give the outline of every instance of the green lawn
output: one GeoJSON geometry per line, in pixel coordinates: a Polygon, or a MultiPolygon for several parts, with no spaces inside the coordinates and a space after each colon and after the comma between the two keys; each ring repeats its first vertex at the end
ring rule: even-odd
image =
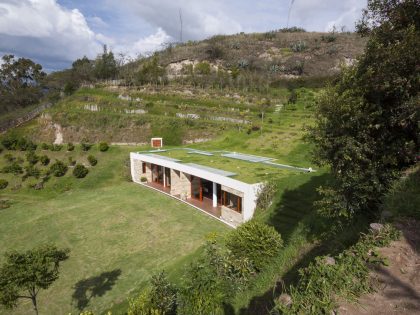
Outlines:
{"type": "MultiPolygon", "coordinates": [[[[41,192],[26,187],[26,181],[18,192],[13,192],[9,186],[1,197],[12,201],[12,207],[0,211],[0,255],[9,250],[16,249],[27,249],[46,242],[53,242],[61,247],[71,248],[70,259],[63,264],[60,279],[47,291],[41,291],[39,296],[40,314],[60,314],[77,313],[79,309],[89,309],[99,313],[111,308],[113,304],[120,304],[134,291],[142,287],[153,273],[163,269],[167,270],[173,278],[178,278],[188,260],[192,260],[209,232],[223,233],[229,230],[227,226],[173,199],[124,180],[123,175],[123,165],[129,151],[135,148],[124,148],[112,147],[108,153],[93,152],[100,162],[93,168],[85,179],[75,179],[69,172],[64,178],[52,178],[41,192]]],[[[0,314],[29,314],[31,305],[25,301],[13,312],[0,310],[0,314]]],[[[71,154],[62,152],[57,153],[47,152],[50,156],[71,154]]],[[[71,153],[77,157],[81,153],[71,153]]],[[[0,156],[3,160],[4,152],[0,156]]]]}

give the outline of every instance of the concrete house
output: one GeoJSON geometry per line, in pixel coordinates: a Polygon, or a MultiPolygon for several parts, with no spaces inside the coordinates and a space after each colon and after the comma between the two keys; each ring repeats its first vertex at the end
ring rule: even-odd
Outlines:
{"type": "Polygon", "coordinates": [[[178,199],[216,218],[233,227],[249,220],[253,217],[256,206],[257,193],[261,184],[250,184],[231,178],[237,174],[222,170],[192,163],[183,163],[179,160],[169,157],[151,153],[136,153],[132,152],[130,155],[131,163],[131,174],[134,182],[156,190],[178,199]]]}

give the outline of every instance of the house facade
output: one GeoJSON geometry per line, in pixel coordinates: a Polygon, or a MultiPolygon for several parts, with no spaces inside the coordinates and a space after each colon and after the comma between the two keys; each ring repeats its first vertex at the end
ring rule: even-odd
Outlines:
{"type": "Polygon", "coordinates": [[[192,163],[181,163],[181,161],[171,158],[150,153],[136,153],[132,152],[130,155],[131,165],[131,174],[134,182],[156,190],[178,199],[218,219],[231,226],[235,227],[251,219],[253,216],[256,206],[257,193],[261,184],[250,184],[231,178],[237,174],[213,168],[192,163]]]}

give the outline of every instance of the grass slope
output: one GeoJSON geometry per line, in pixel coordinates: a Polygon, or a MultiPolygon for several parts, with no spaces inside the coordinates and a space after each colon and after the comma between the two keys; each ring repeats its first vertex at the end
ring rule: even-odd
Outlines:
{"type": "MultiPolygon", "coordinates": [[[[45,242],[54,242],[59,246],[71,248],[70,259],[63,264],[60,278],[47,292],[41,291],[39,296],[40,314],[67,314],[85,308],[100,312],[109,309],[114,304],[123,302],[133,290],[141,288],[153,273],[164,269],[175,275],[180,273],[186,260],[191,259],[202,244],[206,234],[217,231],[223,233],[228,230],[226,226],[197,211],[174,200],[137,185],[124,181],[122,177],[124,161],[132,148],[111,147],[110,151],[100,155],[96,152],[99,162],[97,166],[93,168],[85,179],[79,180],[68,173],[64,178],[52,178],[43,191],[34,191],[23,186],[19,192],[14,192],[8,187],[1,197],[12,200],[12,207],[0,211],[0,256],[7,250],[18,249],[27,249],[45,242]]],[[[31,306],[24,301],[14,312],[0,310],[0,314],[29,314],[31,306]]]]}

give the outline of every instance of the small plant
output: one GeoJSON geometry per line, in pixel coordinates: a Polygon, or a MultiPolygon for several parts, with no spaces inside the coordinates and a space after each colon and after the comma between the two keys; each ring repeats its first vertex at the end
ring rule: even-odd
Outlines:
{"type": "Polygon", "coordinates": [[[40,170],[32,165],[28,165],[30,166],[25,167],[25,174],[23,175],[23,179],[25,179],[29,177],[33,177],[37,179],[39,178],[40,174],[40,170]]]}
{"type": "Polygon", "coordinates": [[[256,207],[260,210],[265,210],[270,206],[273,199],[277,190],[277,186],[275,182],[274,181],[270,181],[266,183],[265,183],[262,188],[258,191],[258,195],[256,207]]]}
{"type": "Polygon", "coordinates": [[[143,176],[140,178],[140,181],[144,183],[145,182],[147,182],[147,178],[143,176]]]}
{"type": "Polygon", "coordinates": [[[41,157],[39,158],[42,165],[47,166],[50,162],[50,160],[48,156],[46,155],[41,155],[43,156],[39,156],[41,157]]]}
{"type": "Polygon", "coordinates": [[[89,163],[90,163],[91,166],[95,166],[96,165],[98,161],[97,160],[93,155],[89,155],[87,158],[89,163]]]}
{"type": "Polygon", "coordinates": [[[105,142],[101,142],[100,144],[99,142],[99,149],[101,152],[105,152],[109,149],[109,145],[105,142]]]}
{"type": "Polygon", "coordinates": [[[330,33],[326,35],[322,35],[321,37],[321,41],[329,43],[334,42],[335,42],[337,37],[336,36],[334,32],[330,33]]]}
{"type": "Polygon", "coordinates": [[[82,142],[81,143],[81,147],[83,151],[89,151],[92,146],[93,145],[84,141],[82,142]]]}
{"type": "Polygon", "coordinates": [[[53,144],[53,146],[52,144],[50,148],[51,150],[52,151],[61,151],[62,147],[62,145],[57,144],[53,144]]]}
{"type": "Polygon", "coordinates": [[[7,166],[5,166],[2,168],[2,172],[5,173],[10,173],[16,175],[24,173],[22,168],[17,162],[13,162],[13,163],[7,166]]]}
{"type": "Polygon", "coordinates": [[[30,165],[34,165],[38,163],[39,159],[40,159],[38,155],[34,154],[36,153],[32,151],[29,151],[26,155],[26,159],[30,165]]]}
{"type": "Polygon", "coordinates": [[[73,175],[77,178],[83,178],[87,175],[89,171],[85,166],[81,164],[77,164],[73,170],[73,175]]]}
{"type": "Polygon", "coordinates": [[[65,175],[68,169],[68,167],[61,161],[58,160],[50,166],[50,172],[56,177],[61,177],[65,175]]]}
{"type": "Polygon", "coordinates": [[[50,146],[46,143],[41,143],[41,145],[40,146],[42,150],[49,150],[50,146]]]}
{"type": "Polygon", "coordinates": [[[306,50],[307,46],[306,42],[298,40],[300,41],[293,43],[290,45],[290,49],[294,52],[301,52],[305,50],[306,50]]]}
{"type": "Polygon", "coordinates": [[[264,266],[274,257],[279,253],[279,251],[283,244],[280,234],[272,227],[260,222],[252,220],[241,225],[234,231],[229,234],[226,245],[232,252],[235,257],[240,257],[249,259],[257,271],[261,271],[264,266]]]}
{"type": "Polygon", "coordinates": [[[0,189],[4,189],[7,188],[8,184],[9,184],[7,180],[3,179],[0,179],[0,189]]]}
{"type": "Polygon", "coordinates": [[[67,146],[67,151],[73,151],[75,148],[74,144],[72,143],[68,143],[67,146]]]}

